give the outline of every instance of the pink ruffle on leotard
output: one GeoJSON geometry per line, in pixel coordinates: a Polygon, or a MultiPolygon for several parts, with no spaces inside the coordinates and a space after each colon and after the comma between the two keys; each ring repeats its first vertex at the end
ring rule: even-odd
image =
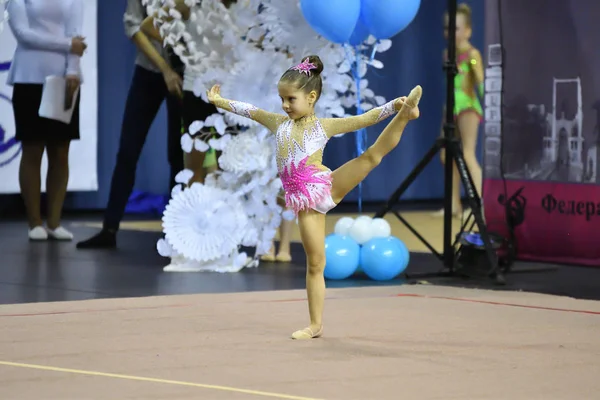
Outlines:
{"type": "Polygon", "coordinates": [[[307,165],[308,155],[296,165],[291,163],[280,171],[280,176],[285,193],[286,208],[292,208],[297,215],[301,210],[314,209],[320,203],[328,198],[331,194],[331,174],[327,171],[321,171],[314,165],[307,165]]]}

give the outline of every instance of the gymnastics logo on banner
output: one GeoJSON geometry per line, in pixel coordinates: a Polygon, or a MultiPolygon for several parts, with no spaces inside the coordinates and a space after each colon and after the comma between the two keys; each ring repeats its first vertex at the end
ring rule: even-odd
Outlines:
{"type": "Polygon", "coordinates": [[[507,234],[506,211],[515,226],[518,256],[522,259],[600,266],[600,248],[594,239],[600,225],[600,55],[598,49],[600,2],[593,0],[548,0],[488,0],[486,4],[486,42],[487,46],[484,181],[484,206],[489,229],[503,234],[507,234]]]}
{"type": "MultiPolygon", "coordinates": [[[[70,174],[68,185],[68,191],[93,191],[98,189],[97,172],[97,36],[97,3],[93,0],[86,0],[83,31],[88,47],[81,63],[84,80],[81,90],[80,121],[80,129],[81,139],[72,142],[69,156],[70,174]]],[[[16,46],[16,41],[7,23],[0,35],[0,193],[16,193],[20,191],[18,179],[18,173],[21,155],[21,144],[15,140],[15,129],[11,98],[12,98],[12,87],[6,84],[10,65],[16,46]]],[[[45,178],[47,170],[47,159],[44,154],[42,166],[42,190],[45,191],[45,178]]]]}

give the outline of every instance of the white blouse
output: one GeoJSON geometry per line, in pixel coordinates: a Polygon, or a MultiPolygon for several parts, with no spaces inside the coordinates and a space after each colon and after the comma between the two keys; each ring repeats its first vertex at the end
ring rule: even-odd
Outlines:
{"type": "Polygon", "coordinates": [[[83,25],[83,0],[9,0],[7,9],[9,17],[8,23],[17,42],[17,45],[8,75],[7,84],[12,85],[16,83],[44,83],[46,77],[52,75],[64,76],[69,75],[77,75],[82,80],[79,56],[70,53],[71,41],[73,37],[82,35],[83,25]]]}

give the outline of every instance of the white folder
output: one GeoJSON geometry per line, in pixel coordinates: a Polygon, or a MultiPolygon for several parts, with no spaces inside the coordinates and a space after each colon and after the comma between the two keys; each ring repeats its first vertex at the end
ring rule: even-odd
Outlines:
{"type": "Polygon", "coordinates": [[[42,97],[38,113],[40,117],[42,117],[60,121],[68,125],[71,121],[76,102],[75,101],[79,92],[79,87],[74,91],[71,108],[64,110],[66,87],[66,78],[61,76],[47,76],[43,88],[42,97]]]}

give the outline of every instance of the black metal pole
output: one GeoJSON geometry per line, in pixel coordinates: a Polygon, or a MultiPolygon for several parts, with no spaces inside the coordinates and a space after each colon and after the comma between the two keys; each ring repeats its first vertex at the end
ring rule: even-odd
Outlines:
{"type": "MultiPolygon", "coordinates": [[[[447,59],[444,67],[446,71],[447,80],[446,107],[446,119],[444,127],[444,134],[447,144],[456,139],[455,134],[455,123],[454,114],[455,98],[454,79],[457,73],[456,58],[456,42],[455,38],[456,26],[457,0],[448,0],[448,27],[447,50],[447,59]]],[[[444,218],[443,245],[444,263],[451,273],[454,271],[454,255],[452,235],[452,220],[453,216],[452,203],[453,174],[454,154],[447,146],[445,150],[444,183],[444,218]]]]}
{"type": "MultiPolygon", "coordinates": [[[[487,230],[480,198],[475,188],[474,182],[466,166],[460,142],[456,134],[456,126],[454,113],[455,101],[454,79],[458,72],[456,61],[456,24],[457,0],[448,0],[448,23],[447,58],[444,63],[447,78],[446,111],[444,127],[444,133],[436,142],[423,158],[388,200],[381,210],[376,213],[375,217],[381,218],[391,211],[400,198],[434,156],[437,151],[442,149],[445,153],[444,174],[444,202],[443,255],[438,255],[430,244],[395,211],[393,211],[397,218],[431,250],[437,256],[442,260],[446,272],[417,274],[421,277],[436,276],[457,276],[457,273],[465,275],[465,270],[457,260],[452,232],[453,217],[452,213],[453,169],[456,162],[461,181],[464,186],[470,207],[483,242],[489,263],[488,276],[495,277],[497,283],[504,283],[503,273],[499,270],[497,255],[492,246],[491,238],[487,230]]],[[[416,275],[406,273],[407,278],[416,278],[416,275]]],[[[466,225],[460,228],[462,233],[466,225]]]]}

